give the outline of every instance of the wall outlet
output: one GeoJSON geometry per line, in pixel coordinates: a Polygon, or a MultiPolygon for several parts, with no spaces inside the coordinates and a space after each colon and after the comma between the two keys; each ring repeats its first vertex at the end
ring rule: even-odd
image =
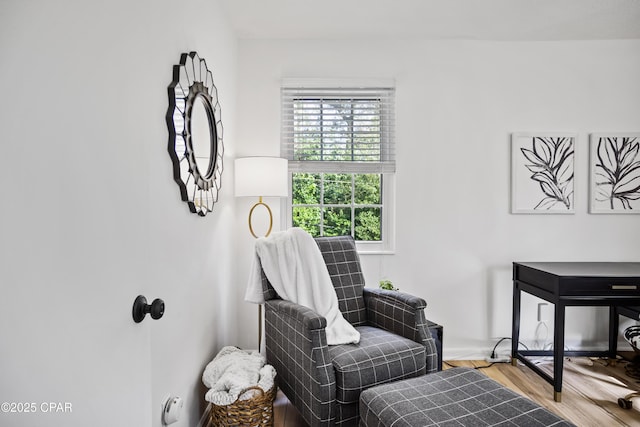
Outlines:
{"type": "Polygon", "coordinates": [[[166,406],[166,405],[171,397],[171,395],[170,394],[166,394],[163,398],[160,404],[163,412],[166,406]]]}
{"type": "Polygon", "coordinates": [[[548,322],[551,320],[550,315],[551,310],[548,303],[538,303],[537,312],[537,321],[540,322],[548,322]]]}
{"type": "Polygon", "coordinates": [[[164,406],[163,411],[162,419],[163,425],[169,425],[177,422],[180,418],[184,403],[181,397],[174,396],[170,396],[166,401],[164,406]]]}

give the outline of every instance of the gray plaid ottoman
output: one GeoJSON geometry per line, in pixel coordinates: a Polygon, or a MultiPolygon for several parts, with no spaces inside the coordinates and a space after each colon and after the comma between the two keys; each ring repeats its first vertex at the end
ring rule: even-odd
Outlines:
{"type": "Polygon", "coordinates": [[[377,386],[363,391],[360,397],[360,426],[373,427],[383,426],[388,427],[453,426],[545,426],[572,426],[574,425],[496,382],[474,369],[459,367],[419,377],[377,386]]]}

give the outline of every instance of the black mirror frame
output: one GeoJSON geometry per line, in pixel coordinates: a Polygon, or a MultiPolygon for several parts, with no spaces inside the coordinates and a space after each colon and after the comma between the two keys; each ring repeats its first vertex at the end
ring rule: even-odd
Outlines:
{"type": "Polygon", "coordinates": [[[206,61],[200,58],[196,51],[181,54],[179,64],[173,66],[173,79],[168,88],[169,106],[166,116],[166,120],[169,131],[168,151],[173,163],[173,176],[180,189],[181,199],[187,203],[191,212],[203,216],[212,211],[214,205],[217,201],[220,188],[223,168],[223,129],[219,102],[211,71],[207,68],[206,61]],[[202,171],[198,168],[191,129],[191,119],[194,102],[200,98],[205,108],[209,128],[210,144],[210,155],[207,171],[202,171]]]}

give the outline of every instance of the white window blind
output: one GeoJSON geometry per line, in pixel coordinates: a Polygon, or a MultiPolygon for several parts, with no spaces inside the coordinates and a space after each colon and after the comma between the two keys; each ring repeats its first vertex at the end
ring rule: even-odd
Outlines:
{"type": "Polygon", "coordinates": [[[395,123],[394,100],[394,88],[306,88],[284,86],[282,90],[282,104],[281,155],[289,159],[289,171],[295,172],[307,171],[341,173],[395,173],[394,131],[395,123]]]}

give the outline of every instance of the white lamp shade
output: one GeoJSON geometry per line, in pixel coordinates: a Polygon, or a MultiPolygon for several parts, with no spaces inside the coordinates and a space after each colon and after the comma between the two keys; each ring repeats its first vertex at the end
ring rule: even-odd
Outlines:
{"type": "Polygon", "coordinates": [[[235,197],[284,197],[288,196],[288,163],[286,159],[274,157],[247,157],[235,159],[234,165],[235,173],[235,197]]]}

